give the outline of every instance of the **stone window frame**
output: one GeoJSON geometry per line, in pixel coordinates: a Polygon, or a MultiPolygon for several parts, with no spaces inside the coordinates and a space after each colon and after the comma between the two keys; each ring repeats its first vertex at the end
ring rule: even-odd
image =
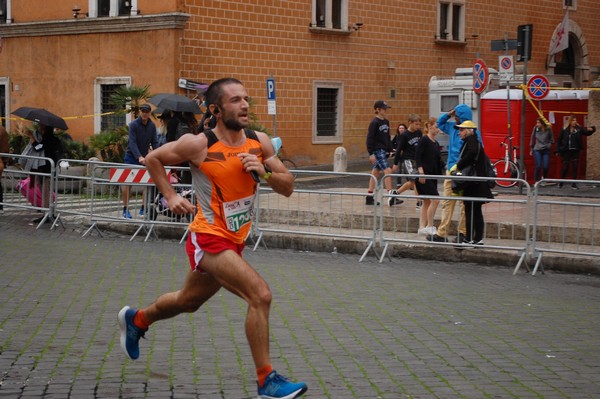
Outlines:
{"type": "Polygon", "coordinates": [[[313,81],[313,87],[312,132],[312,144],[324,144],[341,143],[343,142],[344,100],[344,83],[340,81],[313,81]],[[323,89],[337,89],[336,106],[335,115],[336,113],[336,122],[335,135],[331,136],[319,136],[317,131],[318,101],[319,89],[323,89]]]}

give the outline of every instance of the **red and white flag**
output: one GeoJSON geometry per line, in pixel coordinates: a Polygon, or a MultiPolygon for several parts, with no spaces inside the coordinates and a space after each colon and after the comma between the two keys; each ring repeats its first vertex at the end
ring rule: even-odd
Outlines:
{"type": "Polygon", "coordinates": [[[549,53],[551,55],[558,53],[568,48],[569,44],[569,38],[568,40],[569,32],[569,14],[567,10],[562,21],[558,27],[553,37],[549,53]]]}

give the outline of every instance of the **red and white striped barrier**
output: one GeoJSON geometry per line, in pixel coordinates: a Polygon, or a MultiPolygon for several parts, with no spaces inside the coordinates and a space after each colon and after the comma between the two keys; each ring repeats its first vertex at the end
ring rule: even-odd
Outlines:
{"type": "MultiPolygon", "coordinates": [[[[115,183],[154,183],[149,173],[146,169],[140,169],[118,168],[110,168],[110,182],[115,183]]],[[[171,170],[170,169],[165,170],[168,176],[171,170]]]]}

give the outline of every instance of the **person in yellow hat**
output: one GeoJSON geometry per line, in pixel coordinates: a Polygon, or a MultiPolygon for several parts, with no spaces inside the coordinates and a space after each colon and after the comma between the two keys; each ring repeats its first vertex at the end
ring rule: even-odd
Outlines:
{"type": "MultiPolygon", "coordinates": [[[[478,198],[494,198],[486,181],[470,181],[464,187],[463,196],[479,199],[464,200],[466,223],[466,243],[473,245],[483,245],[485,223],[483,218],[482,205],[485,203],[478,198]]],[[[467,166],[472,166],[475,171],[475,176],[483,177],[487,176],[487,169],[485,152],[475,133],[477,127],[473,121],[466,121],[456,127],[463,142],[458,160],[456,164],[456,168],[457,172],[463,171],[467,166]]]]}
{"type": "MultiPolygon", "coordinates": [[[[463,142],[459,134],[459,130],[454,127],[465,121],[472,121],[472,110],[467,104],[459,104],[450,111],[441,115],[437,121],[437,125],[441,132],[449,136],[448,140],[446,170],[446,174],[449,175],[451,168],[456,165],[463,142]]],[[[427,237],[428,240],[436,242],[448,242],[452,229],[455,206],[458,204],[460,208],[460,216],[456,228],[457,234],[454,240],[457,244],[465,241],[466,231],[466,221],[464,209],[464,205],[462,201],[450,200],[441,200],[441,206],[442,210],[441,215],[441,220],[437,228],[437,233],[427,237]]],[[[446,179],[443,185],[443,196],[448,197],[452,195],[452,180],[446,179]]],[[[477,128],[475,132],[481,142],[481,135],[477,128]]]]}

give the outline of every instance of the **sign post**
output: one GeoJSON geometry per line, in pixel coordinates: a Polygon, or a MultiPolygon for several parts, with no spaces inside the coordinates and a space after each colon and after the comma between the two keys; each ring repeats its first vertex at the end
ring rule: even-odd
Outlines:
{"type": "Polygon", "coordinates": [[[518,41],[515,39],[509,39],[507,33],[505,33],[504,38],[499,40],[492,40],[491,45],[492,51],[504,51],[504,55],[499,56],[499,77],[501,82],[506,81],[507,107],[507,132],[509,137],[512,137],[511,112],[510,85],[510,81],[514,79],[514,61],[513,56],[507,54],[509,50],[514,50],[518,48],[518,41]]]}
{"type": "MultiPolygon", "coordinates": [[[[524,61],[523,72],[523,85],[527,85],[527,71],[528,61],[531,57],[532,49],[532,37],[533,25],[529,24],[530,25],[520,25],[517,32],[519,45],[517,59],[517,61],[521,60],[524,61]]],[[[525,134],[526,124],[525,120],[526,116],[526,103],[524,95],[522,101],[521,117],[520,152],[519,161],[521,169],[521,176],[525,176],[524,158],[525,148],[525,134]]],[[[522,193],[523,187],[520,183],[519,188],[520,195],[522,193]]]]}
{"type": "Polygon", "coordinates": [[[273,134],[275,138],[277,136],[276,129],[276,103],[275,84],[275,80],[272,76],[266,79],[266,85],[267,92],[268,110],[268,115],[273,115],[273,134]]]}

